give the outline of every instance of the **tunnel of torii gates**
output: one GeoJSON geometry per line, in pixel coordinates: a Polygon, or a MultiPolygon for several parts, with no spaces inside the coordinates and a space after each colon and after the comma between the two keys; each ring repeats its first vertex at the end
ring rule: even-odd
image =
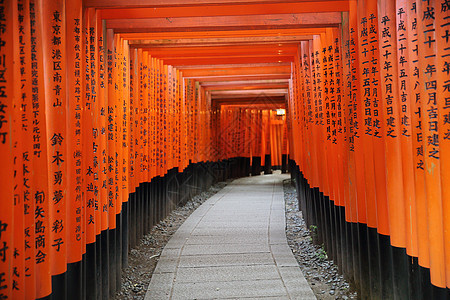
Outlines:
{"type": "Polygon", "coordinates": [[[0,7],[0,299],[101,299],[107,299],[120,289],[121,269],[126,266],[128,252],[149,229],[176,207],[218,181],[288,168],[294,178],[304,219],[345,276],[364,299],[449,299],[450,275],[450,0],[355,0],[351,1],[235,0],[1,0],[0,7]]]}

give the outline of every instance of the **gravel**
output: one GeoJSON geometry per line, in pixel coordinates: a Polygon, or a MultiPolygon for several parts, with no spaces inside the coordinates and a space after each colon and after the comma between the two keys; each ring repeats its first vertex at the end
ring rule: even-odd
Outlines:
{"type": "Polygon", "coordinates": [[[339,272],[337,267],[332,260],[329,260],[327,254],[322,246],[313,244],[311,235],[303,219],[302,214],[299,208],[296,190],[290,179],[283,182],[286,214],[286,232],[288,243],[305,277],[317,298],[321,300],[342,299],[357,299],[357,293],[351,289],[349,284],[339,272]]]}
{"type": "MultiPolygon", "coordinates": [[[[322,247],[312,243],[312,238],[299,210],[296,191],[289,180],[283,181],[286,210],[286,233],[289,245],[298,262],[301,269],[317,298],[325,300],[336,299],[357,299],[357,293],[351,290],[349,285],[339,273],[336,265],[330,260],[322,247]]],[[[120,291],[116,293],[115,300],[124,299],[144,299],[151,277],[164,247],[171,237],[192,212],[213,195],[226,186],[228,182],[220,182],[201,194],[194,197],[183,206],[176,209],[167,217],[154,227],[151,232],[142,238],[137,248],[131,250],[129,254],[129,266],[122,270],[122,286],[120,291]]]]}

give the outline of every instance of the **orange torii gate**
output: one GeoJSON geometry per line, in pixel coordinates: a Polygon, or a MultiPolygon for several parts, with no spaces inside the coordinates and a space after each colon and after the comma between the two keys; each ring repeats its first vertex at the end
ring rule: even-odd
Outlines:
{"type": "Polygon", "coordinates": [[[448,1],[407,1],[361,0],[350,2],[349,16],[342,25],[342,33],[332,30],[320,35],[320,39],[301,43],[299,54],[294,63],[289,110],[292,114],[291,139],[293,156],[299,167],[300,190],[307,188],[301,197],[311,225],[318,223],[320,227],[330,227],[331,232],[323,232],[322,240],[338,263],[345,263],[343,269],[354,274],[354,279],[361,287],[361,298],[386,297],[394,293],[401,298],[415,298],[417,294],[432,295],[437,299],[448,293],[448,241],[447,232],[448,201],[443,192],[446,181],[442,166],[447,156],[441,149],[447,144],[445,116],[448,82],[445,78],[448,73],[447,49],[449,12],[448,1]],[[422,273],[422,278],[430,278],[433,287],[421,286],[413,273],[422,273]],[[359,240],[359,250],[350,240],[359,240]],[[348,251],[360,259],[356,260],[347,255],[348,251]],[[343,166],[334,162],[344,160],[343,166]],[[345,226],[349,222],[358,226],[345,226]],[[296,141],[294,136],[304,136],[296,141]],[[328,199],[335,202],[331,207],[328,199]]]}
{"type": "Polygon", "coordinates": [[[270,173],[272,166],[289,169],[296,180],[299,199],[308,225],[318,226],[318,239],[364,298],[443,298],[450,293],[450,204],[449,193],[450,101],[450,4],[448,0],[284,0],[228,0],[221,2],[213,0],[84,0],[4,0],[0,5],[0,153],[2,158],[0,197],[0,299],[73,298],[110,298],[121,286],[121,268],[127,265],[128,250],[174,207],[220,180],[242,176],[270,173]],[[276,109],[285,109],[286,114],[277,114],[276,109]]]}

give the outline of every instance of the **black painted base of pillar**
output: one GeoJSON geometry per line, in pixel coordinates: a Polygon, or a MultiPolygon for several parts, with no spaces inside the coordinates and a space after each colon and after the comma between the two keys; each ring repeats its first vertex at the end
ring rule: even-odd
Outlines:
{"type": "Polygon", "coordinates": [[[272,174],[271,157],[270,155],[265,155],[264,166],[264,173],[265,175],[270,174],[272,174]]]}
{"type": "Polygon", "coordinates": [[[283,174],[288,172],[288,155],[286,154],[282,154],[282,161],[281,170],[283,174]]]}
{"type": "Polygon", "coordinates": [[[312,188],[292,160],[289,164],[291,177],[296,184],[299,205],[308,228],[316,228],[317,231],[313,240],[319,244],[323,243],[329,257],[333,259],[337,264],[352,288],[358,291],[358,298],[363,299],[436,299],[450,300],[450,289],[439,288],[431,284],[429,269],[419,266],[417,258],[409,256],[404,248],[393,247],[390,242],[390,237],[377,232],[377,228],[371,228],[364,224],[347,222],[345,218],[345,208],[337,206],[327,197],[316,188],[312,188]]]}
{"type": "Polygon", "coordinates": [[[259,156],[256,156],[252,157],[251,175],[254,176],[262,175],[261,174],[261,157],[259,156]]]}
{"type": "Polygon", "coordinates": [[[51,279],[52,289],[52,296],[51,294],[52,299],[64,299],[66,298],[67,288],[67,270],[65,273],[58,275],[54,276],[53,275],[51,279]]]}
{"type": "Polygon", "coordinates": [[[71,263],[67,265],[67,274],[66,276],[67,280],[66,299],[71,300],[76,300],[83,299],[83,276],[82,263],[81,262],[71,263]]]}

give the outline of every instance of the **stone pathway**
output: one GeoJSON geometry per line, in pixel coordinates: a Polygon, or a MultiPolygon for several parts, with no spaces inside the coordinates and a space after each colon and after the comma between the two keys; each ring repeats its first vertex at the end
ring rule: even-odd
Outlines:
{"type": "Polygon", "coordinates": [[[309,299],[316,299],[310,287],[304,277],[287,243],[285,232],[285,212],[282,181],[289,176],[273,174],[237,179],[209,199],[194,212],[183,224],[173,236],[164,249],[152,277],[145,299],[309,299]]]}

